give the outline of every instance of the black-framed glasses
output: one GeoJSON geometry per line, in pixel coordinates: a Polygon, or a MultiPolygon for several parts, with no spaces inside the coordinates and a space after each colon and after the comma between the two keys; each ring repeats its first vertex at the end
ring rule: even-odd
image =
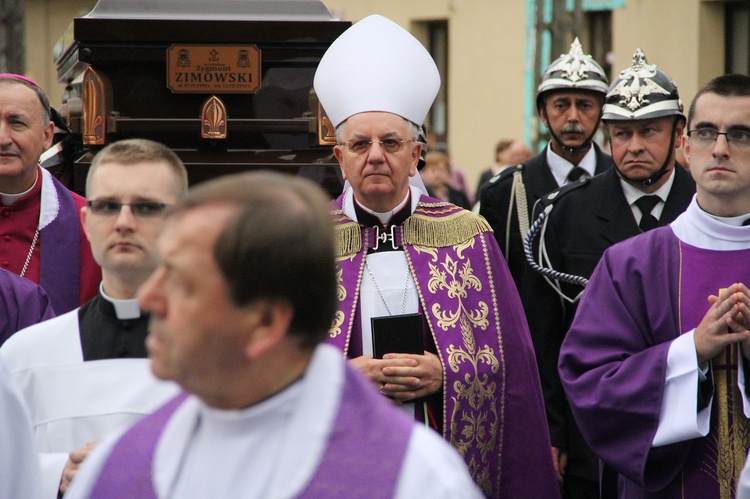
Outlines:
{"type": "Polygon", "coordinates": [[[161,216],[170,205],[163,203],[152,201],[139,201],[127,203],[111,200],[101,199],[87,200],[87,205],[93,214],[105,216],[115,216],[119,214],[123,206],[128,206],[134,216],[141,217],[156,217],[161,216]]]}
{"type": "Polygon", "coordinates": [[[750,131],[742,129],[731,129],[726,132],[720,132],[711,128],[702,128],[688,131],[688,137],[694,141],[694,145],[701,147],[713,147],[713,145],[720,135],[724,135],[730,147],[743,150],[750,149],[750,131]]]}
{"type": "Polygon", "coordinates": [[[404,144],[416,141],[413,139],[408,140],[404,139],[387,138],[380,141],[371,141],[355,139],[339,144],[341,146],[345,146],[353,153],[360,155],[367,153],[372,145],[375,143],[379,144],[386,153],[394,154],[400,151],[404,148],[404,144]]]}

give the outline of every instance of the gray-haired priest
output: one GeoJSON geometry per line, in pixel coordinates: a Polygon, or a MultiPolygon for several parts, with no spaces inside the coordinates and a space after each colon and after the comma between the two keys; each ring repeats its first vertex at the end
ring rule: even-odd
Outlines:
{"type": "Polygon", "coordinates": [[[349,187],[333,204],[336,227],[339,308],[329,338],[373,384],[411,416],[432,427],[461,452],[475,481],[488,497],[558,497],[539,381],[528,329],[515,286],[490,229],[484,218],[429,196],[409,181],[419,179],[416,167],[423,146],[415,139],[441,83],[432,57],[416,39],[398,25],[380,16],[371,16],[355,24],[333,43],[320,62],[314,83],[318,97],[336,129],[337,145],[334,151],[349,187]]]}

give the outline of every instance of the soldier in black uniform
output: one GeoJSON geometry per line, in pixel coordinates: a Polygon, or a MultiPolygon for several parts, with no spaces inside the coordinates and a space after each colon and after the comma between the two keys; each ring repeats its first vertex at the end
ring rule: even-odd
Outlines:
{"type": "MultiPolygon", "coordinates": [[[[544,209],[550,210],[545,218],[543,243],[534,252],[535,262],[540,264],[547,275],[529,270],[524,276],[522,298],[537,356],[552,442],[560,475],[564,475],[564,497],[576,498],[599,497],[599,462],[584,441],[573,418],[560,382],[557,366],[561,343],[573,319],[578,297],[604,251],[613,244],[652,228],[670,223],[687,208],[695,192],[695,183],[687,170],[676,162],[675,154],[685,127],[685,116],[676,85],[666,73],[647,62],[639,48],[633,58],[632,66],[622,71],[609,88],[601,119],[608,127],[611,138],[611,151],[615,167],[598,176],[573,182],[542,198],[535,211],[535,217],[544,209]],[[573,276],[578,276],[577,284],[571,283],[573,276]],[[552,270],[568,275],[552,274],[552,270]]],[[[606,481],[604,491],[614,493],[606,481]]]]}
{"type": "Polygon", "coordinates": [[[612,165],[611,159],[591,142],[598,129],[604,97],[607,92],[607,78],[599,64],[588,55],[583,54],[581,45],[576,37],[568,54],[563,54],[547,68],[537,91],[536,104],[540,118],[549,131],[552,139],[546,149],[539,155],[520,165],[507,168],[494,177],[480,189],[480,214],[484,216],[493,228],[495,235],[519,291],[526,266],[522,248],[522,238],[525,234],[534,203],[541,197],[571,180],[600,173],[612,165]],[[523,210],[518,211],[517,206],[525,206],[523,210]]]}

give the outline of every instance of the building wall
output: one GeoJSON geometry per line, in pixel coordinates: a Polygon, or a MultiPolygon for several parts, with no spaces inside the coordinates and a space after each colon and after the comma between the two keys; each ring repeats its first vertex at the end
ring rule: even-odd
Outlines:
{"type": "Polygon", "coordinates": [[[621,70],[628,66],[636,49],[640,47],[646,55],[649,63],[654,64],[668,73],[677,84],[683,102],[687,108],[697,90],[712,78],[724,72],[724,11],[722,2],[704,2],[697,0],[627,0],[626,8],[613,11],[613,49],[615,60],[613,67],[621,70]]]}
{"type": "MultiPolygon", "coordinates": [[[[336,17],[354,22],[374,13],[386,16],[412,32],[426,44],[425,21],[448,20],[449,64],[447,81],[448,103],[448,145],[454,165],[464,170],[473,189],[481,171],[493,161],[495,143],[501,138],[527,138],[534,125],[533,95],[528,69],[532,63],[528,43],[527,26],[535,0],[321,0],[336,17]]],[[[650,61],[667,71],[677,83],[686,106],[699,87],[724,70],[724,33],[723,2],[702,0],[625,0],[625,7],[612,13],[614,72],[627,67],[636,48],[641,47],[650,61]]],[[[95,4],[95,0],[26,0],[27,74],[47,89],[53,104],[58,104],[64,87],[56,83],[56,73],[52,58],[53,47],[74,17],[85,14],[95,4]]]]}
{"type": "MultiPolygon", "coordinates": [[[[473,186],[481,172],[492,160],[494,145],[498,139],[508,137],[525,138],[527,128],[536,124],[524,122],[524,116],[534,119],[533,102],[534,89],[530,88],[525,66],[533,61],[526,61],[526,22],[533,0],[442,0],[414,1],[323,0],[330,10],[343,18],[354,21],[374,13],[382,14],[409,29],[412,21],[431,16],[448,16],[450,35],[450,65],[448,95],[450,117],[448,133],[448,143],[455,165],[465,170],[473,186]],[[524,106],[531,106],[532,110],[524,115],[524,106]]],[[[724,10],[722,1],[690,0],[625,0],[623,8],[614,10],[612,18],[614,74],[629,66],[635,49],[641,47],[650,62],[665,70],[677,83],[686,109],[697,90],[711,78],[722,73],[724,68],[724,10]]]]}
{"type": "Polygon", "coordinates": [[[331,12],[338,17],[354,22],[372,14],[381,14],[413,32],[424,44],[421,34],[414,31],[412,23],[433,20],[448,20],[449,62],[448,87],[448,146],[454,166],[464,169],[473,193],[480,173],[493,162],[495,144],[502,138],[524,138],[524,95],[526,82],[524,77],[526,32],[526,2],[517,0],[388,0],[322,0],[331,12]]]}
{"type": "Polygon", "coordinates": [[[25,38],[26,52],[26,75],[37,81],[42,88],[47,92],[53,107],[60,106],[64,86],[57,83],[57,76],[53,56],[54,47],[57,42],[74,18],[84,15],[96,4],[96,0],[25,0],[26,20],[25,38]]]}

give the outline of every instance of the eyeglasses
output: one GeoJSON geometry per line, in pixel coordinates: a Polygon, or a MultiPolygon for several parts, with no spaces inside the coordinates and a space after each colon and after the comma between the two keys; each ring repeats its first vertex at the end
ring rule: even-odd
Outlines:
{"type": "Polygon", "coordinates": [[[373,144],[379,144],[386,153],[394,154],[402,150],[405,143],[416,141],[413,139],[409,140],[388,138],[381,141],[351,140],[347,142],[338,144],[340,146],[346,146],[352,153],[360,155],[367,153],[372,145],[373,144]]]}
{"type": "Polygon", "coordinates": [[[151,201],[141,201],[129,203],[125,203],[111,200],[88,200],[87,205],[92,213],[103,216],[115,216],[119,214],[123,206],[129,206],[131,211],[134,216],[148,218],[161,216],[170,205],[168,204],[151,201]]]}
{"type": "Polygon", "coordinates": [[[688,135],[694,142],[694,146],[703,147],[712,147],[719,136],[724,135],[729,147],[740,150],[750,149],[750,132],[742,129],[733,129],[726,132],[718,132],[717,130],[708,128],[689,130],[688,135]]]}

